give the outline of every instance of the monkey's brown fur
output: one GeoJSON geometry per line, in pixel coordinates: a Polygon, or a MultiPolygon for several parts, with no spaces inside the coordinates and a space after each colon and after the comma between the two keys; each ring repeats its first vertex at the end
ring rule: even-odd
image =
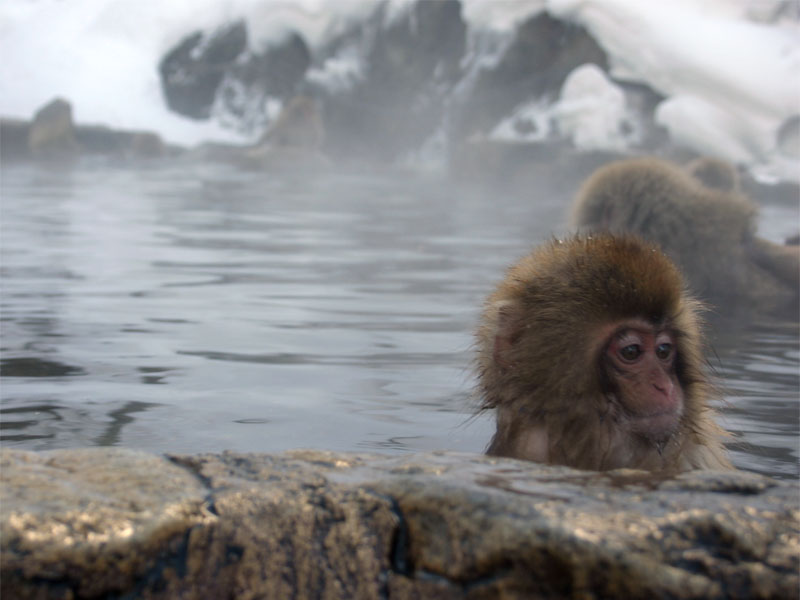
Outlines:
{"type": "Polygon", "coordinates": [[[625,467],[655,470],[685,470],[699,468],[732,468],[719,440],[723,433],[714,422],[707,401],[715,395],[705,372],[698,318],[698,303],[685,294],[681,275],[671,261],[658,249],[633,237],[601,234],[550,242],[514,264],[486,303],[477,335],[479,383],[483,409],[497,408],[497,430],[487,452],[494,455],[521,457],[517,443],[531,431],[546,432],[548,462],[579,468],[600,470],[625,467]],[[619,426],[619,408],[603,389],[601,359],[604,327],[633,317],[667,325],[675,332],[677,349],[676,373],[683,390],[685,409],[676,432],[661,448],[619,426]],[[497,339],[511,340],[504,360],[497,361],[497,339]]]}
{"type": "Polygon", "coordinates": [[[289,101],[262,137],[260,144],[268,144],[275,147],[296,148],[308,150],[319,150],[323,144],[325,132],[320,111],[315,100],[306,96],[296,96],[289,101]]]}
{"type": "Polygon", "coordinates": [[[652,158],[638,158],[619,161],[603,166],[587,179],[577,197],[573,208],[572,223],[582,231],[631,232],[661,247],[677,264],[686,276],[694,293],[720,307],[740,305],[766,310],[797,312],[800,252],[756,237],[756,206],[737,191],[714,189],[702,183],[687,171],[666,161],[652,158]]]}
{"type": "Polygon", "coordinates": [[[739,174],[734,165],[726,161],[710,157],[699,157],[686,165],[686,171],[708,188],[728,192],[739,192],[741,188],[739,174]]]}

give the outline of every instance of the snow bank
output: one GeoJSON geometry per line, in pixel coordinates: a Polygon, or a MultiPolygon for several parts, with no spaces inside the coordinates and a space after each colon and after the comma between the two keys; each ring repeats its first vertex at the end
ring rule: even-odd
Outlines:
{"type": "Polygon", "coordinates": [[[777,134],[783,122],[800,112],[800,37],[795,27],[756,22],[751,19],[770,16],[769,6],[776,10],[777,3],[717,2],[691,2],[683,0],[668,3],[642,2],[638,0],[548,0],[548,10],[556,16],[574,21],[586,27],[611,57],[611,75],[620,80],[644,82],[668,98],[657,108],[656,121],[667,128],[673,140],[701,152],[747,165],[765,176],[797,177],[797,157],[782,155],[777,142],[777,134]]]}
{"type": "MultiPolygon", "coordinates": [[[[173,0],[167,2],[142,2],[138,0],[85,0],[65,2],[58,0],[5,0],[0,8],[0,115],[30,119],[34,111],[57,95],[72,101],[76,122],[100,123],[119,128],[156,130],[169,141],[190,144],[203,140],[233,140],[237,135],[215,124],[195,122],[168,111],[162,96],[157,70],[158,62],[167,50],[195,29],[210,30],[226,22],[242,18],[247,20],[254,49],[280,37],[291,29],[298,30],[312,46],[347,19],[357,18],[374,6],[374,0],[346,0],[334,2],[319,0],[173,0]]],[[[394,0],[397,6],[406,5],[406,0],[394,0]]]]}
{"type": "MultiPolygon", "coordinates": [[[[583,25],[610,55],[612,76],[617,80],[645,82],[667,98],[656,110],[656,121],[667,128],[673,140],[697,151],[744,164],[765,177],[798,178],[797,144],[778,143],[778,131],[800,113],[800,30],[796,21],[776,19],[782,4],[777,0],[673,0],[667,3],[632,0],[463,0],[463,15],[473,30],[482,28],[511,33],[519,22],[542,10],[583,25]]],[[[0,115],[25,118],[58,94],[72,101],[77,122],[156,130],[170,141],[189,144],[208,139],[233,140],[236,134],[213,123],[196,123],[166,110],[156,69],[160,58],[181,38],[195,29],[209,30],[226,22],[245,17],[249,25],[252,49],[257,51],[292,29],[301,33],[313,49],[354,19],[363,18],[378,0],[172,0],[162,3],[133,0],[38,0],[7,0],[0,4],[0,115]]],[[[617,86],[596,70],[582,67],[569,78],[556,105],[544,106],[538,98],[519,108],[495,130],[495,136],[524,140],[543,138],[554,133],[566,134],[581,148],[619,148],[637,140],[629,125],[634,121],[617,86]]],[[[341,53],[308,74],[312,80],[342,90],[362,72],[358,48],[343,48],[341,53]]],[[[387,20],[404,13],[413,0],[390,0],[387,20]]]]}

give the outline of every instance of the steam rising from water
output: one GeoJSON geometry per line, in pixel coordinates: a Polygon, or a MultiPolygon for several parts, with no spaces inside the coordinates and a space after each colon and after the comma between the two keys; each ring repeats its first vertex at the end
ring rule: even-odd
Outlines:
{"type": "MultiPolygon", "coordinates": [[[[797,114],[800,91],[800,41],[797,22],[781,14],[779,1],[641,2],[637,0],[539,0],[501,1],[463,0],[463,13],[473,34],[492,29],[512,36],[514,25],[542,9],[585,26],[611,56],[613,75],[623,80],[645,82],[667,98],[657,110],[658,121],[669,130],[673,139],[698,151],[753,166],[761,177],[796,178],[797,156],[785,154],[787,145],[779,145],[778,132],[783,124],[797,114]]],[[[189,32],[199,29],[208,31],[235,19],[246,18],[254,51],[275,42],[292,30],[300,32],[313,50],[348,23],[363,18],[376,6],[377,0],[178,0],[162,4],[127,0],[83,0],[76,2],[8,0],[0,5],[0,115],[26,118],[57,94],[73,102],[77,122],[103,123],[112,127],[155,130],[174,143],[193,144],[205,139],[242,140],[215,123],[197,123],[168,112],[161,94],[156,67],[163,54],[189,32]]],[[[587,140],[591,147],[619,148],[635,140],[636,136],[619,138],[619,128],[599,124],[612,111],[617,122],[635,123],[635,115],[619,115],[619,105],[604,110],[584,112],[578,121],[589,133],[575,132],[573,140],[587,140]]],[[[339,81],[331,71],[357,73],[362,56],[345,54],[321,69],[318,64],[312,72],[315,81],[339,81]]],[[[584,103],[616,103],[608,85],[600,85],[584,103]]],[[[406,13],[411,0],[390,0],[386,22],[406,13]]],[[[574,102],[569,109],[544,107],[544,113],[574,111],[574,102]]]]}

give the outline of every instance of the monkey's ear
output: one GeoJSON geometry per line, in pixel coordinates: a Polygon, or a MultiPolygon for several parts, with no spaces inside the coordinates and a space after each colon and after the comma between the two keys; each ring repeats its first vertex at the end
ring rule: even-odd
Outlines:
{"type": "Polygon", "coordinates": [[[496,303],[493,307],[496,312],[496,326],[494,334],[493,355],[493,361],[503,370],[512,367],[511,352],[514,344],[518,337],[518,325],[516,316],[514,303],[510,301],[502,301],[496,303]]]}

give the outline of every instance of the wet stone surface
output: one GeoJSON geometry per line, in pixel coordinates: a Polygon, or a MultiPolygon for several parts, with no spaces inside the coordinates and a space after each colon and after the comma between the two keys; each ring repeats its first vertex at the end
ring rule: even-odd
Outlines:
{"type": "Polygon", "coordinates": [[[3,451],[0,494],[1,551],[0,592],[8,598],[136,597],[147,598],[442,598],[613,597],[646,598],[798,597],[800,501],[797,486],[752,474],[701,472],[663,479],[640,471],[623,470],[601,474],[469,454],[433,453],[397,457],[306,451],[277,454],[212,454],[163,457],[129,450],[86,449],[42,452],[3,451]]]}

